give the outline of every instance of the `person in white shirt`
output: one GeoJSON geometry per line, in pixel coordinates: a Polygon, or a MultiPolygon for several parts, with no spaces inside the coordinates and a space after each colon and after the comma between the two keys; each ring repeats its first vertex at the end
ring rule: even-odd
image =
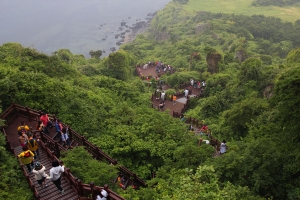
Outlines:
{"type": "Polygon", "coordinates": [[[165,96],[165,92],[163,90],[161,93],[161,98],[164,102],[165,96]]]}
{"type": "Polygon", "coordinates": [[[50,170],[50,175],[49,179],[51,179],[55,185],[59,190],[62,194],[64,191],[61,186],[61,173],[64,172],[64,165],[61,166],[57,160],[53,160],[52,163],[52,168],[50,170]]]}
{"type": "Polygon", "coordinates": [[[227,149],[226,141],[224,139],[220,146],[220,154],[222,154],[226,153],[227,149]]]}
{"type": "Polygon", "coordinates": [[[185,92],[185,97],[188,98],[189,90],[187,89],[185,89],[184,94],[185,92]]]}
{"type": "Polygon", "coordinates": [[[108,191],[107,193],[108,188],[107,184],[105,184],[103,189],[101,190],[100,194],[96,196],[96,200],[107,200],[108,195],[108,191]]]}
{"type": "Polygon", "coordinates": [[[43,188],[45,188],[49,185],[45,184],[46,180],[46,178],[49,176],[45,173],[46,167],[41,164],[39,163],[41,162],[36,162],[34,166],[34,167],[33,171],[32,171],[35,176],[35,178],[40,186],[43,188]]]}

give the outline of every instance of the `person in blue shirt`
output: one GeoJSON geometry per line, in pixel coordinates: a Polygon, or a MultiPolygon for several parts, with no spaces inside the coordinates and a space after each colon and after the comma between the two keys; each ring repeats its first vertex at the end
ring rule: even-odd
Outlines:
{"type": "Polygon", "coordinates": [[[63,127],[60,121],[61,120],[56,120],[55,124],[56,134],[55,138],[60,138],[62,129],[63,127]]]}
{"type": "Polygon", "coordinates": [[[68,147],[72,148],[68,134],[68,129],[64,127],[63,127],[61,131],[61,138],[64,144],[64,146],[68,146],[68,147]]]}

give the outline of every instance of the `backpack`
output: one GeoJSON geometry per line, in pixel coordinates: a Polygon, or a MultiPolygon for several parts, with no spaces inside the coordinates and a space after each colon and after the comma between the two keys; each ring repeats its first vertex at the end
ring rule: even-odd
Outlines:
{"type": "Polygon", "coordinates": [[[30,151],[26,151],[26,153],[25,151],[23,157],[26,158],[31,157],[30,151]]]}
{"type": "Polygon", "coordinates": [[[32,139],[28,141],[27,145],[29,149],[29,150],[34,151],[36,151],[38,149],[38,145],[35,139],[32,139]]]}
{"type": "Polygon", "coordinates": [[[25,128],[25,126],[19,126],[20,130],[22,134],[26,134],[27,132],[25,128]]]}

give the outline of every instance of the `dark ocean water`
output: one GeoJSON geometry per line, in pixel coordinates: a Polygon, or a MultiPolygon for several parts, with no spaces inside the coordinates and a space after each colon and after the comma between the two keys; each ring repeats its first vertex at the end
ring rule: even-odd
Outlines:
{"type": "Polygon", "coordinates": [[[0,0],[0,44],[8,42],[17,42],[27,47],[31,47],[48,54],[63,48],[70,49],[72,53],[78,54],[82,54],[89,58],[89,51],[98,49],[106,51],[104,56],[111,52],[110,48],[114,47],[118,50],[117,40],[114,36],[125,31],[129,31],[131,26],[141,21],[147,21],[150,15],[163,8],[170,0],[76,0],[0,0]],[[123,30],[118,30],[121,26],[121,22],[126,22],[129,28],[122,26],[123,30]]]}

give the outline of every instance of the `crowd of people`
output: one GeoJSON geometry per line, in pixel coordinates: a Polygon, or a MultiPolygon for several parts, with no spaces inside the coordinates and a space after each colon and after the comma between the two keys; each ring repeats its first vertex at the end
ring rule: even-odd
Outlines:
{"type": "Polygon", "coordinates": [[[63,127],[59,119],[55,121],[56,122],[51,121],[46,113],[43,113],[40,118],[36,125],[35,130],[27,125],[22,120],[20,126],[17,127],[18,132],[20,145],[22,148],[22,152],[17,156],[21,163],[27,167],[29,173],[33,173],[36,180],[38,184],[43,189],[47,187],[46,180],[50,179],[58,189],[60,193],[65,192],[61,186],[61,175],[64,171],[64,165],[56,160],[52,160],[52,167],[49,172],[50,176],[46,174],[46,167],[42,165],[39,161],[39,139],[36,134],[38,131],[42,131],[46,134],[51,134],[49,129],[55,126],[56,132],[63,143],[65,147],[69,147],[72,148],[68,134],[68,127],[63,127]]]}
{"type": "MultiPolygon", "coordinates": [[[[199,139],[198,146],[201,146],[202,142],[204,141],[207,143],[205,144],[210,144],[214,146],[216,150],[217,155],[221,155],[227,152],[228,147],[226,143],[226,140],[224,140],[221,142],[220,142],[212,137],[212,133],[210,129],[208,128],[207,124],[203,123],[203,121],[201,121],[199,125],[199,126],[201,128],[195,127],[191,124],[189,124],[188,129],[190,132],[194,133],[195,136],[199,136],[200,137],[199,139]],[[204,140],[203,141],[203,136],[207,137],[208,140],[204,140]]],[[[183,113],[181,113],[180,117],[180,121],[185,122],[186,122],[187,119],[183,113]]]]}

